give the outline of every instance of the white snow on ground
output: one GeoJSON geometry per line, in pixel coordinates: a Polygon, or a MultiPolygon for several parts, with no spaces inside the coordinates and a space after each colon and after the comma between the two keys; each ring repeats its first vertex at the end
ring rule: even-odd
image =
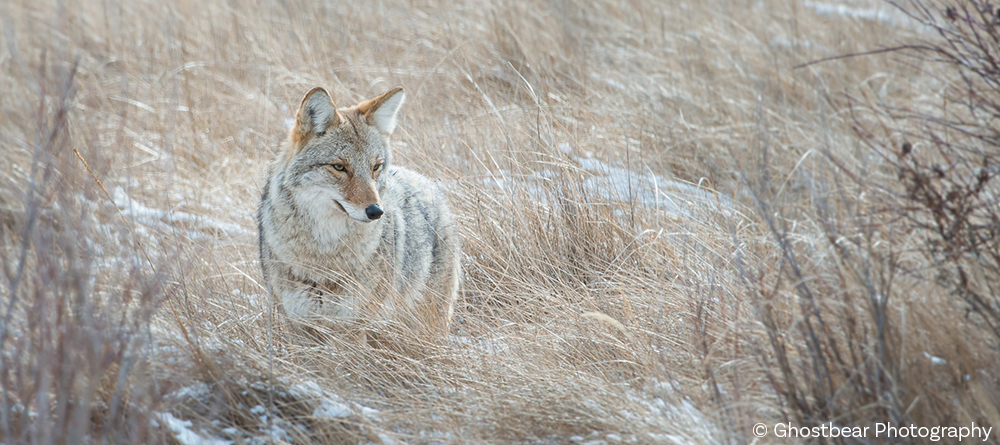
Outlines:
{"type": "Polygon", "coordinates": [[[290,435],[285,428],[282,427],[281,424],[287,424],[284,419],[276,418],[274,423],[270,424],[269,429],[261,429],[261,432],[266,432],[271,440],[265,443],[285,442],[290,443],[293,441],[290,435]]]}
{"type": "Polygon", "coordinates": [[[346,404],[335,401],[325,399],[320,401],[320,405],[313,411],[312,416],[318,418],[340,418],[349,417],[352,413],[351,408],[346,404]]]}
{"type": "Polygon", "coordinates": [[[114,191],[114,203],[126,217],[130,218],[143,225],[156,230],[168,232],[179,232],[193,239],[203,239],[210,238],[209,233],[224,233],[230,237],[249,235],[250,233],[239,225],[211,218],[178,211],[172,211],[148,207],[128,196],[126,192],[120,187],[116,187],[114,191]],[[174,225],[181,224],[189,228],[189,230],[182,230],[174,225]]]}
{"type": "Polygon", "coordinates": [[[151,421],[153,427],[158,427],[160,422],[173,432],[177,441],[183,445],[230,445],[234,442],[211,437],[205,437],[191,430],[192,422],[178,419],[170,413],[155,413],[154,417],[151,421]]]}
{"type": "MultiPolygon", "coordinates": [[[[356,416],[375,422],[381,421],[378,410],[355,403],[348,402],[338,395],[328,391],[312,380],[290,385],[287,395],[301,400],[317,403],[311,415],[318,419],[339,419],[356,416]]],[[[249,444],[292,443],[293,435],[290,431],[302,431],[304,427],[300,424],[294,424],[270,411],[264,405],[257,405],[249,408],[249,413],[255,416],[259,423],[255,432],[244,432],[236,428],[228,428],[222,431],[231,437],[249,435],[245,439],[249,444]]],[[[204,431],[200,434],[193,430],[191,421],[178,419],[169,413],[157,413],[152,421],[154,427],[164,426],[170,429],[182,445],[230,445],[232,441],[205,436],[204,431]]],[[[202,382],[173,391],[168,397],[183,404],[198,400],[203,400],[210,395],[210,387],[202,382]]]]}
{"type": "Polygon", "coordinates": [[[644,172],[636,168],[631,169],[621,166],[612,165],[590,157],[577,157],[576,160],[582,169],[595,174],[583,179],[583,188],[607,200],[615,200],[627,203],[634,202],[637,206],[664,212],[673,215],[689,217],[695,216],[698,209],[707,207],[716,210],[722,210],[728,215],[733,207],[732,201],[727,197],[696,186],[664,178],[649,171],[644,172]]]}
{"type": "Polygon", "coordinates": [[[210,392],[210,389],[208,385],[199,381],[198,383],[179,389],[171,393],[166,397],[175,400],[201,400],[209,396],[210,392]]]}
{"type": "Polygon", "coordinates": [[[306,381],[304,382],[292,384],[289,391],[291,396],[302,399],[321,399],[325,397],[338,397],[323,388],[313,381],[306,381]]]}
{"type": "Polygon", "coordinates": [[[854,19],[868,20],[875,21],[893,26],[920,30],[924,28],[924,25],[903,13],[899,9],[895,8],[890,5],[885,5],[874,8],[866,8],[850,6],[840,3],[834,3],[811,1],[805,1],[803,4],[818,14],[826,16],[839,16],[854,19]]]}
{"type": "Polygon", "coordinates": [[[940,365],[947,364],[947,361],[944,359],[939,357],[933,356],[926,352],[923,352],[923,355],[931,361],[932,365],[940,365]]]}
{"type": "Polygon", "coordinates": [[[356,403],[348,403],[338,395],[322,388],[316,382],[306,381],[291,385],[289,391],[290,395],[299,399],[319,401],[319,405],[313,410],[312,416],[319,418],[342,418],[357,414],[371,421],[381,421],[378,410],[356,403]]]}
{"type": "Polygon", "coordinates": [[[648,433],[654,443],[685,445],[699,443],[720,443],[722,438],[719,428],[685,397],[677,395],[669,383],[653,380],[642,392],[630,390],[626,393],[635,401],[647,408],[647,414],[641,417],[633,413],[625,411],[618,413],[627,419],[666,431],[683,431],[683,435],[662,433],[648,433]]]}
{"type": "MultiPolygon", "coordinates": [[[[636,208],[656,211],[663,214],[691,218],[705,215],[705,211],[730,217],[737,217],[739,212],[730,198],[714,191],[660,176],[639,165],[629,167],[607,163],[589,156],[572,158],[584,172],[578,181],[584,191],[590,194],[592,199],[629,204],[634,204],[636,208]]],[[[528,176],[523,175],[515,177],[507,171],[501,171],[499,175],[480,179],[476,182],[484,186],[500,188],[513,193],[520,191],[528,194],[542,205],[549,205],[551,184],[556,178],[556,174],[547,169],[528,176]]]]}

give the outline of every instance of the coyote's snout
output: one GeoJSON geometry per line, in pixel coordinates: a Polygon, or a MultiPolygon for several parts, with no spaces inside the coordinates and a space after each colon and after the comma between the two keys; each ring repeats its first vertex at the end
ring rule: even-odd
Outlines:
{"type": "Polygon", "coordinates": [[[337,108],[326,90],[317,86],[307,93],[300,104],[290,136],[270,170],[258,211],[260,251],[263,271],[272,297],[294,319],[319,318],[356,321],[374,318],[402,322],[408,325],[447,331],[458,289],[460,248],[453,217],[439,188],[424,176],[393,164],[388,141],[396,126],[398,112],[406,96],[400,87],[347,108],[337,108]]]}

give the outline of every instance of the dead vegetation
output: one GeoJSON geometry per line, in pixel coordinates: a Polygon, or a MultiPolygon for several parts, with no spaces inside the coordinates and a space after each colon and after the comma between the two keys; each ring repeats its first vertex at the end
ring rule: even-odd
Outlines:
{"type": "Polygon", "coordinates": [[[931,426],[972,422],[1000,427],[997,373],[998,183],[997,13],[982,2],[828,3],[787,1],[662,4],[658,2],[344,2],[84,2],[0,4],[0,108],[0,258],[3,264],[0,339],[0,443],[127,443],[221,441],[240,443],[750,443],[755,422],[853,426],[885,421],[931,426]],[[465,279],[452,333],[446,345],[409,337],[375,348],[342,336],[302,337],[273,312],[261,286],[253,217],[264,175],[301,95],[314,85],[324,85],[344,104],[402,84],[409,93],[394,143],[398,161],[443,181],[461,222],[465,279]],[[811,61],[891,46],[900,50],[795,67],[811,61]]]}

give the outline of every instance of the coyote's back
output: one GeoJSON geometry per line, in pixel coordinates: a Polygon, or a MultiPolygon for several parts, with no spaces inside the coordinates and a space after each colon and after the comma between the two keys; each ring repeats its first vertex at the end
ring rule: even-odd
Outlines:
{"type": "Polygon", "coordinates": [[[460,273],[460,245],[453,218],[444,195],[434,183],[422,175],[392,164],[389,136],[396,126],[396,115],[406,96],[398,87],[378,97],[338,110],[325,89],[315,87],[303,98],[290,136],[271,168],[258,211],[260,253],[263,272],[272,296],[290,318],[310,322],[332,319],[339,322],[387,321],[400,323],[412,329],[447,332],[456,298],[460,273]]]}

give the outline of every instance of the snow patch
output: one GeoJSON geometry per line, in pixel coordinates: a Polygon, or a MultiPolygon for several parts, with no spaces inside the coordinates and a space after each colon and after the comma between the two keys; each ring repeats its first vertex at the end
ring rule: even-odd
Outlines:
{"type": "Polygon", "coordinates": [[[725,209],[733,209],[733,203],[729,198],[699,187],[665,178],[650,172],[643,172],[609,164],[590,157],[575,158],[582,169],[596,174],[583,179],[583,188],[605,199],[623,202],[633,202],[644,207],[654,209],[673,215],[688,217],[695,217],[699,208],[711,207],[716,210],[725,209]]]}
{"type": "Polygon", "coordinates": [[[357,414],[371,421],[381,421],[378,410],[353,402],[349,403],[339,396],[323,388],[314,381],[307,381],[290,385],[289,394],[300,399],[318,401],[318,405],[313,411],[312,416],[318,418],[342,418],[357,414]]]}
{"type": "Polygon", "coordinates": [[[809,8],[813,9],[817,14],[825,16],[838,16],[853,19],[857,19],[874,21],[892,26],[909,28],[914,29],[921,29],[925,27],[922,24],[908,16],[899,10],[891,7],[865,8],[854,7],[842,4],[812,1],[805,1],[804,5],[809,8]]]}
{"type": "Polygon", "coordinates": [[[166,397],[176,400],[202,400],[210,394],[210,389],[207,384],[199,382],[195,384],[179,389],[171,393],[166,397]]]}
{"type": "Polygon", "coordinates": [[[224,233],[231,237],[250,235],[250,232],[235,224],[211,218],[178,211],[172,211],[148,207],[129,197],[121,187],[116,187],[114,191],[114,203],[126,217],[130,217],[142,225],[156,230],[168,232],[178,231],[193,239],[203,239],[210,238],[210,234],[224,233]],[[187,230],[180,229],[175,225],[181,225],[188,228],[187,230]]]}
{"type": "Polygon", "coordinates": [[[191,430],[192,422],[178,419],[170,413],[155,413],[151,423],[153,427],[158,427],[162,423],[173,432],[177,441],[184,445],[230,445],[234,442],[212,437],[205,437],[191,430]]]}
{"type": "Polygon", "coordinates": [[[639,392],[630,389],[627,394],[646,409],[642,416],[624,410],[618,413],[627,419],[653,427],[662,431],[670,431],[682,434],[648,433],[653,443],[671,443],[681,445],[692,444],[704,442],[709,443],[719,442],[720,430],[713,422],[697,409],[689,399],[675,393],[671,384],[654,380],[647,387],[645,391],[639,392]]]}
{"type": "MultiPolygon", "coordinates": [[[[699,219],[707,214],[720,214],[732,218],[739,217],[741,212],[730,198],[714,191],[694,185],[665,178],[639,166],[625,167],[604,162],[589,156],[572,158],[583,172],[576,183],[594,199],[626,204],[647,210],[651,210],[663,215],[699,219]]],[[[549,205],[551,197],[551,184],[557,177],[557,173],[549,170],[543,170],[530,175],[516,176],[505,170],[498,175],[477,179],[478,183],[486,187],[494,187],[513,193],[524,192],[542,205],[549,205]]],[[[619,216],[626,218],[626,213],[618,209],[619,216]]]]}
{"type": "Polygon", "coordinates": [[[317,408],[313,411],[312,416],[318,418],[340,418],[349,417],[352,413],[352,411],[348,405],[339,402],[328,400],[322,400],[317,408]]]}
{"type": "Polygon", "coordinates": [[[945,359],[939,357],[933,356],[926,352],[923,352],[923,355],[929,359],[930,359],[932,365],[943,365],[948,363],[945,359]]]}

